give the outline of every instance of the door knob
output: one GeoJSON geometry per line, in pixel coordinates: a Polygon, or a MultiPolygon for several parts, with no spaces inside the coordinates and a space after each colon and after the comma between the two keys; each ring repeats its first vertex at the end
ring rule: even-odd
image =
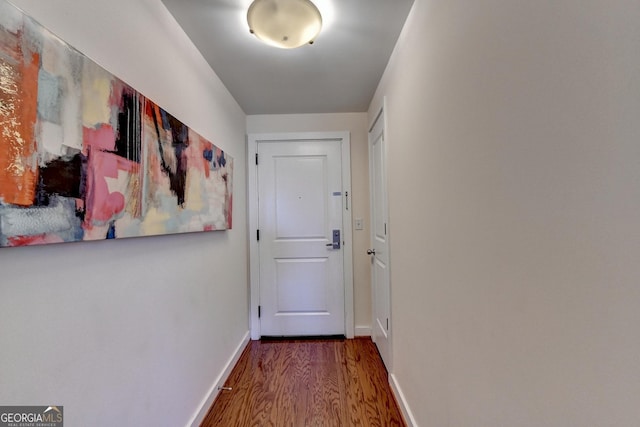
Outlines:
{"type": "Polygon", "coordinates": [[[334,229],[332,233],[332,243],[327,243],[326,245],[327,247],[331,247],[334,249],[340,249],[341,247],[341,231],[338,229],[334,229]]]}
{"type": "Polygon", "coordinates": [[[367,252],[368,255],[375,255],[376,253],[375,249],[368,249],[367,252]]]}

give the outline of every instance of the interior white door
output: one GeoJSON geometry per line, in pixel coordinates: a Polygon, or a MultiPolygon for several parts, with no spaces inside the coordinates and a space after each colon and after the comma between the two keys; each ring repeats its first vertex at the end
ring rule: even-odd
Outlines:
{"type": "Polygon", "coordinates": [[[262,336],[300,336],[345,335],[345,320],[342,235],[342,205],[341,141],[258,142],[258,202],[260,301],[260,327],[262,336]],[[338,245],[333,246],[335,232],[341,234],[335,238],[338,245]]]}
{"type": "Polygon", "coordinates": [[[377,120],[369,135],[369,147],[371,186],[371,248],[368,252],[372,258],[372,285],[373,307],[373,324],[372,337],[387,368],[391,370],[391,350],[390,346],[391,332],[389,257],[387,198],[384,129],[384,120],[382,114],[377,120]]]}

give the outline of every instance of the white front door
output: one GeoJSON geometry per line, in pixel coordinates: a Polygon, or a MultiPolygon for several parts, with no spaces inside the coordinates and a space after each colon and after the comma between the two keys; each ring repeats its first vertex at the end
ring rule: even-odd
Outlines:
{"type": "Polygon", "coordinates": [[[259,282],[260,328],[262,336],[308,336],[345,334],[345,295],[343,271],[343,196],[341,150],[341,141],[269,141],[257,143],[258,163],[257,169],[258,191],[259,267],[259,282]]]}
{"type": "Polygon", "coordinates": [[[386,156],[384,136],[384,121],[383,113],[378,118],[369,134],[369,147],[371,186],[371,248],[369,252],[372,258],[373,326],[372,337],[388,370],[391,370],[391,350],[390,346],[391,328],[389,266],[388,222],[386,188],[386,156]]]}

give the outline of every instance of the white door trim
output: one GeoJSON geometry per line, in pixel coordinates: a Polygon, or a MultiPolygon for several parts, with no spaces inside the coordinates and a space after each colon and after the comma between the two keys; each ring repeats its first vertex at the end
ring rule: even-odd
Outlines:
{"type": "Polygon", "coordinates": [[[259,250],[257,238],[258,220],[258,179],[256,161],[258,143],[274,141],[317,141],[321,140],[334,141],[341,141],[341,153],[343,185],[342,191],[343,195],[348,195],[348,203],[344,204],[343,213],[343,239],[345,243],[343,252],[344,266],[343,270],[345,295],[345,334],[347,338],[354,338],[354,303],[353,280],[353,250],[351,202],[350,132],[294,132],[292,133],[264,133],[248,134],[247,139],[247,164],[248,202],[249,270],[250,292],[250,328],[252,340],[260,339],[261,335],[258,311],[260,290],[259,277],[259,250]]]}

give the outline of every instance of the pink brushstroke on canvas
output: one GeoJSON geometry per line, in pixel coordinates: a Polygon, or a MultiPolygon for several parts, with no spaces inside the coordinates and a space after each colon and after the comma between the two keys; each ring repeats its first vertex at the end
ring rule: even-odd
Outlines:
{"type": "Polygon", "coordinates": [[[107,124],[101,124],[94,128],[83,127],[83,142],[85,154],[86,155],[88,149],[107,151],[113,151],[115,148],[115,135],[112,126],[107,124]]]}
{"type": "Polygon", "coordinates": [[[118,191],[110,192],[107,180],[109,177],[117,181],[119,172],[131,173],[138,172],[139,166],[135,163],[127,160],[114,154],[97,151],[92,151],[89,156],[89,165],[88,170],[85,225],[89,227],[95,224],[102,225],[117,218],[123,212],[125,205],[125,194],[118,191]]]}

